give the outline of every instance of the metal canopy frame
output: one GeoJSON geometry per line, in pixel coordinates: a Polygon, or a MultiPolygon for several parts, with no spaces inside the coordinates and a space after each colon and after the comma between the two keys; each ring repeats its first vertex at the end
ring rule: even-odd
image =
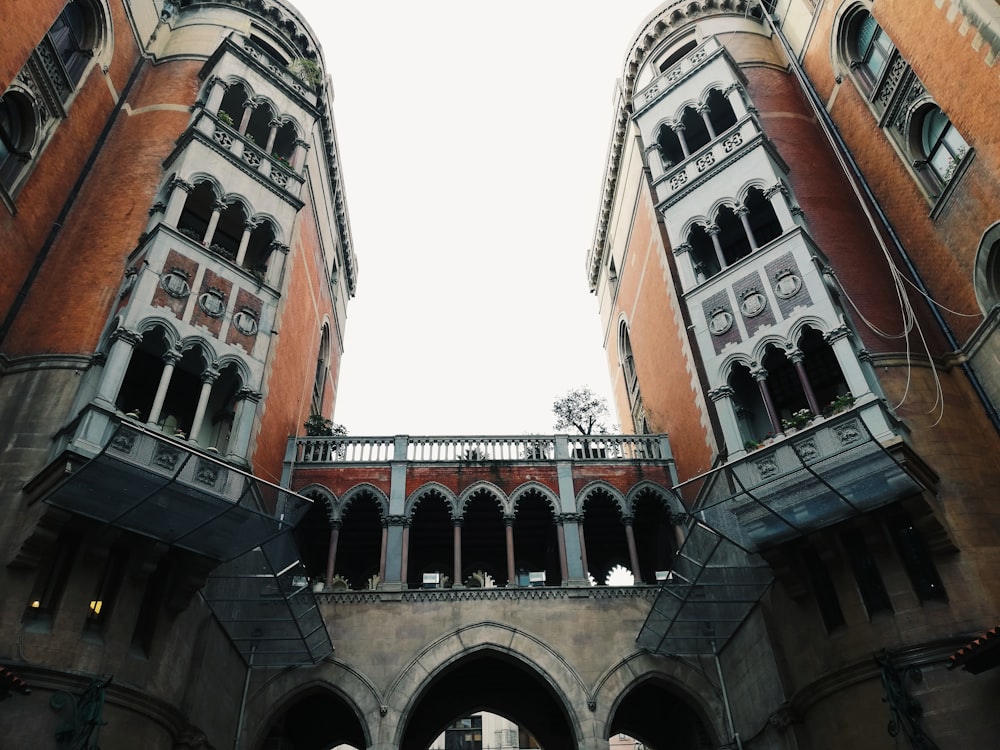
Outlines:
{"type": "Polygon", "coordinates": [[[254,667],[283,667],[315,664],[333,653],[334,649],[316,599],[310,587],[291,532],[282,534],[215,570],[209,578],[203,592],[205,598],[247,664],[254,667]]]}
{"type": "Polygon", "coordinates": [[[334,651],[327,631],[291,532],[314,501],[243,471],[185,444],[128,421],[117,425],[103,449],[55,486],[43,499],[52,506],[201,555],[222,564],[209,577],[202,593],[229,637],[249,665],[282,667],[316,663],[334,651]],[[279,516],[265,512],[268,506],[275,508],[279,516]]]}
{"type": "Polygon", "coordinates": [[[717,655],[721,652],[768,588],[773,578],[770,568],[757,555],[751,555],[699,519],[690,526],[685,540],[677,554],[670,574],[663,584],[637,637],[638,644],[651,652],[672,655],[717,655]]]}
{"type": "Polygon", "coordinates": [[[176,440],[171,440],[138,424],[120,424],[100,452],[66,477],[43,498],[48,504],[224,563],[291,529],[310,507],[312,500],[253,476],[176,440]],[[267,503],[283,512],[279,519],[265,511],[267,503]]]}

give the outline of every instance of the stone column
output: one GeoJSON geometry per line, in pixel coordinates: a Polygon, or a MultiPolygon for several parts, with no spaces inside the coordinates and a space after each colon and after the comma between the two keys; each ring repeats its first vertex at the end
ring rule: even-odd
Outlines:
{"type": "Polygon", "coordinates": [[[230,461],[235,459],[245,464],[248,452],[257,403],[261,400],[262,394],[246,387],[237,392],[237,401],[232,430],[227,448],[227,457],[230,461]]]}
{"type": "Polygon", "coordinates": [[[555,522],[560,566],[561,585],[564,585],[568,578],[567,560],[566,543],[564,529],[561,522],[555,522]]]}
{"type": "Polygon", "coordinates": [[[769,188],[764,192],[764,196],[768,199],[778,219],[783,231],[787,231],[798,223],[790,208],[788,201],[788,191],[783,183],[779,182],[769,188]]]}
{"type": "Polygon", "coordinates": [[[743,97],[741,87],[734,83],[725,89],[724,93],[733,109],[737,121],[747,114],[749,110],[743,97]]]}
{"type": "Polygon", "coordinates": [[[706,227],[706,231],[711,240],[716,257],[719,264],[720,270],[725,269],[727,266],[723,253],[720,240],[719,240],[718,236],[721,231],[720,227],[715,224],[711,224],[706,227]]]}
{"type": "Polygon", "coordinates": [[[136,331],[120,327],[112,334],[109,352],[103,368],[103,372],[100,385],[97,392],[97,399],[103,401],[113,409],[115,405],[115,401],[127,370],[134,348],[142,341],[142,335],[136,331]]]}
{"type": "Polygon", "coordinates": [[[683,122],[677,122],[671,126],[677,137],[681,147],[685,159],[691,155],[684,133],[685,129],[683,122]]]}
{"type": "Polygon", "coordinates": [[[759,367],[751,370],[751,375],[758,384],[763,402],[770,422],[773,430],[776,434],[782,431],[781,422],[773,402],[767,383],[768,372],[763,368],[759,367]]]}
{"type": "Polygon", "coordinates": [[[325,584],[327,588],[331,587],[334,576],[337,549],[339,538],[339,533],[342,523],[340,520],[331,520],[331,531],[328,552],[325,580],[325,584]]]}
{"type": "Polygon", "coordinates": [[[846,382],[849,392],[857,397],[872,390],[860,363],[859,356],[855,351],[851,341],[853,333],[846,325],[842,325],[824,335],[824,340],[833,350],[846,382]]]}
{"type": "Polygon", "coordinates": [[[198,402],[189,435],[189,440],[196,443],[198,442],[198,434],[201,428],[213,386],[219,376],[219,371],[213,368],[210,368],[201,375],[202,382],[202,386],[198,402]]]}
{"type": "Polygon", "coordinates": [[[505,516],[503,520],[505,528],[507,567],[507,573],[508,577],[507,586],[516,585],[514,545],[513,531],[514,517],[510,516],[505,516]]]}
{"type": "Polygon", "coordinates": [[[637,549],[634,534],[633,524],[634,518],[628,515],[622,516],[622,522],[624,526],[631,568],[635,584],[641,584],[642,580],[638,558],[637,549]]]}
{"type": "MultiPolygon", "coordinates": [[[[382,526],[380,556],[379,573],[379,587],[381,588],[385,578],[387,554],[388,528],[388,521],[383,518],[382,526]]],[[[402,541],[402,568],[404,572],[404,582],[407,562],[408,544],[408,527],[404,526],[402,541]]]]}
{"type": "Polygon", "coordinates": [[[711,139],[714,140],[717,136],[714,126],[709,115],[710,109],[708,105],[704,103],[697,105],[696,110],[701,116],[711,139]]]}
{"type": "Polygon", "coordinates": [[[795,368],[801,386],[804,392],[810,411],[815,415],[821,415],[821,409],[805,370],[804,363],[804,355],[802,351],[796,347],[787,348],[787,355],[793,364],[795,368]]]}
{"type": "Polygon", "coordinates": [[[749,242],[752,251],[755,251],[759,248],[755,238],[748,218],[749,210],[746,206],[741,205],[737,208],[736,212],[739,217],[749,242]]]}
{"type": "Polygon", "coordinates": [[[458,587],[462,585],[462,537],[461,533],[462,525],[462,518],[455,518],[453,521],[453,539],[454,573],[452,587],[458,587]]]}
{"type": "Polygon", "coordinates": [[[275,241],[270,244],[271,251],[268,257],[265,283],[269,286],[277,289],[280,285],[283,270],[289,250],[288,245],[275,241]]]}
{"type": "Polygon", "coordinates": [[[686,539],[684,525],[687,519],[686,515],[682,513],[671,513],[669,520],[674,527],[677,550],[680,550],[686,539]]]}
{"type": "Polygon", "coordinates": [[[251,219],[247,219],[244,223],[244,230],[240,242],[235,261],[237,265],[242,266],[244,262],[248,246],[253,230],[255,230],[260,223],[251,219]]]}
{"type": "Polygon", "coordinates": [[[148,418],[147,424],[154,427],[158,422],[173,373],[175,367],[182,357],[182,353],[174,349],[171,349],[164,353],[163,358],[164,365],[151,409],[148,418]]]}
{"type": "Polygon", "coordinates": [[[724,385],[708,391],[708,396],[716,404],[716,412],[719,419],[725,441],[731,455],[743,450],[745,441],[737,417],[733,402],[734,391],[730,386],[724,385]]]}
{"type": "Polygon", "coordinates": [[[213,75],[208,79],[205,87],[206,95],[204,109],[213,114],[217,114],[221,106],[223,98],[229,87],[227,83],[217,76],[213,75]]]}
{"type": "Polygon", "coordinates": [[[281,125],[280,121],[273,119],[269,121],[269,129],[268,138],[265,147],[265,151],[269,154],[271,154],[278,130],[281,125]]]}
{"type": "Polygon", "coordinates": [[[297,139],[294,144],[295,148],[292,157],[292,167],[294,171],[298,173],[301,172],[305,162],[306,154],[310,146],[305,140],[297,139]]]}
{"type": "Polygon", "coordinates": [[[237,131],[242,135],[245,135],[252,114],[258,105],[258,103],[252,99],[248,99],[243,105],[244,110],[242,118],[237,131]]]}
{"type": "Polygon", "coordinates": [[[582,516],[580,516],[578,520],[577,526],[580,548],[580,556],[583,568],[584,577],[589,580],[589,565],[586,553],[585,530],[582,516]]]}
{"type": "Polygon", "coordinates": [[[193,190],[193,185],[181,179],[175,177],[171,180],[170,187],[170,193],[168,198],[167,205],[163,218],[163,223],[176,227],[181,215],[189,193],[193,190]]]}
{"type": "MultiPolygon", "coordinates": [[[[410,524],[404,517],[403,522],[403,541],[401,545],[400,556],[400,579],[405,587],[406,581],[407,567],[410,561],[410,524]]],[[[378,569],[378,578],[380,582],[385,581],[385,563],[389,540],[389,521],[382,521],[382,555],[379,560],[378,569]]]]}
{"type": "Polygon", "coordinates": [[[228,207],[225,203],[217,200],[213,203],[211,216],[204,236],[202,242],[205,247],[210,247],[222,212],[228,207]]]}

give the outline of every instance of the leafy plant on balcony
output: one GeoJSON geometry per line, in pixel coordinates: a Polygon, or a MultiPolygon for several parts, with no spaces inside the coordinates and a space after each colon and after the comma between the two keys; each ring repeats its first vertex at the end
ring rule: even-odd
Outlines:
{"type": "Polygon", "coordinates": [[[828,404],[824,411],[825,414],[830,415],[836,414],[852,407],[855,403],[855,399],[849,391],[848,393],[839,395],[828,404]]]}
{"type": "Polygon", "coordinates": [[[304,424],[307,436],[314,437],[339,436],[346,436],[348,432],[346,427],[322,416],[314,413],[310,415],[304,424]]]}
{"type": "Polygon", "coordinates": [[[486,450],[480,447],[473,446],[464,451],[458,456],[458,460],[467,463],[484,463],[489,462],[490,458],[486,450]]]}
{"type": "Polygon", "coordinates": [[[800,409],[792,414],[788,419],[782,419],[782,428],[785,430],[796,430],[805,427],[814,417],[813,413],[808,409],[800,409]]]}
{"type": "Polygon", "coordinates": [[[211,251],[229,260],[234,260],[236,256],[234,252],[214,242],[210,247],[211,251]]]}
{"type": "Polygon", "coordinates": [[[194,230],[190,228],[186,227],[180,227],[176,230],[184,236],[189,238],[197,242],[201,242],[201,238],[198,233],[194,230]]]}
{"type": "Polygon", "coordinates": [[[755,440],[749,439],[744,442],[744,449],[750,452],[757,450],[761,447],[761,443],[755,440]]]}
{"type": "Polygon", "coordinates": [[[288,169],[292,169],[292,166],[290,162],[287,158],[276,153],[272,152],[271,156],[288,169]]]}
{"type": "Polygon", "coordinates": [[[314,88],[318,86],[322,81],[323,77],[322,72],[319,66],[315,61],[305,58],[298,58],[289,64],[287,68],[288,72],[303,82],[314,88]]]}
{"type": "Polygon", "coordinates": [[[222,122],[230,127],[234,126],[234,121],[232,117],[226,112],[220,109],[217,114],[217,118],[222,122]]]}

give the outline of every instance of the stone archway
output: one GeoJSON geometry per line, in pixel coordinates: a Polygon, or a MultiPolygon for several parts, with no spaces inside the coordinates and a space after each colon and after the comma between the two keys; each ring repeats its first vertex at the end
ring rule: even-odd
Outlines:
{"type": "Polygon", "coordinates": [[[429,679],[410,706],[399,744],[400,750],[426,750],[449,722],[464,715],[481,710],[489,711],[513,720],[527,728],[545,750],[576,750],[577,743],[565,702],[534,667],[506,651],[493,648],[482,648],[467,653],[450,663],[429,679]]]}
{"type": "Polygon", "coordinates": [[[317,684],[307,687],[291,696],[267,722],[264,737],[257,746],[261,750],[325,750],[342,744],[364,749],[372,744],[370,734],[351,702],[326,686],[317,684]]]}
{"type": "Polygon", "coordinates": [[[652,676],[635,684],[619,701],[611,717],[608,728],[609,736],[621,733],[629,735],[649,747],[677,750],[713,750],[719,746],[710,723],[705,720],[697,706],[666,680],[652,676]]]}

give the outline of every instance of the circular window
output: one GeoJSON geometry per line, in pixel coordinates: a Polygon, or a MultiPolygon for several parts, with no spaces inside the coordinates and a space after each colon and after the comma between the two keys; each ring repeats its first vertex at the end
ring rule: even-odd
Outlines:
{"type": "Polygon", "coordinates": [[[243,309],[233,317],[233,322],[236,328],[242,333],[246,335],[254,335],[258,329],[257,319],[255,313],[251,310],[247,309],[243,309]]]}
{"type": "Polygon", "coordinates": [[[160,285],[168,295],[181,299],[186,298],[190,293],[190,287],[187,278],[187,273],[179,269],[174,269],[161,277],[160,285]]]}
{"type": "Polygon", "coordinates": [[[225,308],[224,298],[221,292],[213,289],[202,294],[198,299],[199,306],[205,313],[211,317],[220,317],[223,315],[225,308]]]}

